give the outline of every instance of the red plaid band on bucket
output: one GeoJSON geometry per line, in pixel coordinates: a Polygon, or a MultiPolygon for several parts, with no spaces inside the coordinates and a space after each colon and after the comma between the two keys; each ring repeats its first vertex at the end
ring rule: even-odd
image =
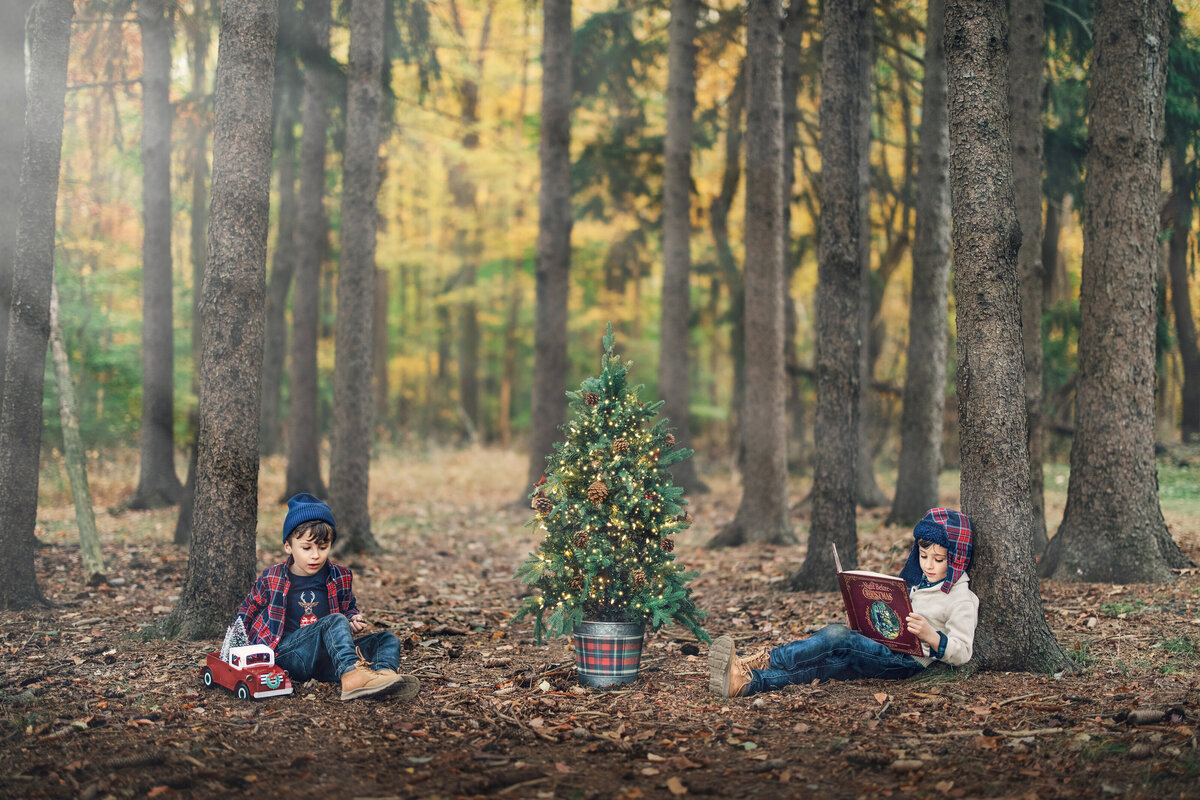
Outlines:
{"type": "Polygon", "coordinates": [[[599,686],[632,682],[637,679],[643,640],[641,632],[636,636],[598,636],[582,634],[577,631],[574,636],[576,661],[580,682],[588,685],[599,686]]]}

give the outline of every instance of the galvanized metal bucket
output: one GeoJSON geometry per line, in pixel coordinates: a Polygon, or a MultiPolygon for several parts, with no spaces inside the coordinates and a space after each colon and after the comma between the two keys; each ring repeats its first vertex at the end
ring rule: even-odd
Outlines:
{"type": "Polygon", "coordinates": [[[638,677],[644,632],[644,623],[585,621],[574,628],[575,655],[579,682],[583,686],[601,687],[632,683],[638,677]]]}

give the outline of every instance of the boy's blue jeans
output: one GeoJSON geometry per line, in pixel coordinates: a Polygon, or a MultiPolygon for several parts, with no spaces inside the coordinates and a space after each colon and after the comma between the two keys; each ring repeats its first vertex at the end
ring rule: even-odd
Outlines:
{"type": "Polygon", "coordinates": [[[752,671],[746,695],[779,688],[791,684],[805,684],[815,680],[867,678],[903,679],[920,672],[924,667],[910,655],[896,652],[842,625],[829,625],[808,638],[791,642],[769,651],[769,669],[752,671]]]}
{"type": "Polygon", "coordinates": [[[343,674],[352,670],[359,659],[355,647],[360,649],[364,658],[372,663],[372,668],[399,670],[400,643],[394,632],[384,631],[354,639],[349,620],[340,612],[320,618],[317,622],[287,634],[276,647],[275,663],[288,672],[293,683],[302,683],[314,678],[324,682],[338,682],[343,674]]]}

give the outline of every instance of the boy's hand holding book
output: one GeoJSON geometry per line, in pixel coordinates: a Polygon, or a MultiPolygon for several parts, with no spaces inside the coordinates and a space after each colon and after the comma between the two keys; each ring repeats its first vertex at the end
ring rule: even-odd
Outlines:
{"type": "Polygon", "coordinates": [[[906,618],[906,627],[908,631],[935,650],[940,646],[940,638],[938,633],[927,620],[922,615],[912,612],[906,618]]]}

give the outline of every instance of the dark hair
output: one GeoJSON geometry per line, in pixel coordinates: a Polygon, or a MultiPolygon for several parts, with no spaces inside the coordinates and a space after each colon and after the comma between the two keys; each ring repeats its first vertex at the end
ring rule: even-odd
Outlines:
{"type": "Polygon", "coordinates": [[[945,545],[931,540],[922,538],[918,538],[916,542],[918,548],[921,549],[936,545],[938,546],[945,547],[945,545]]]}
{"type": "Polygon", "coordinates": [[[307,534],[316,545],[332,544],[336,539],[336,529],[328,523],[322,520],[309,520],[296,526],[288,538],[289,542],[303,538],[307,534]]]}

